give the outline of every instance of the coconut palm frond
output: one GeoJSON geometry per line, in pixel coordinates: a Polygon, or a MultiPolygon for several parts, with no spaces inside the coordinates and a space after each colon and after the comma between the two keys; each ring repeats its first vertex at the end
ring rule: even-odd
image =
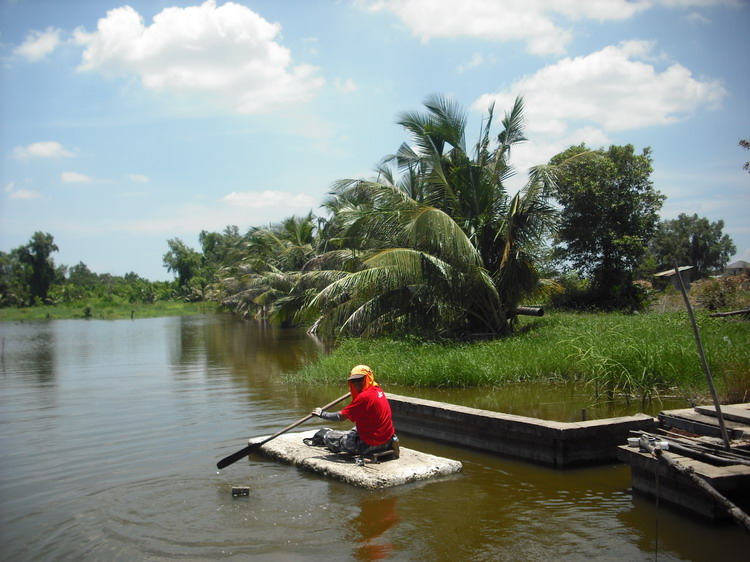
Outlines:
{"type": "Polygon", "coordinates": [[[482,120],[482,126],[478,143],[476,144],[475,160],[479,166],[483,167],[487,164],[490,157],[490,153],[489,149],[491,141],[490,136],[491,129],[494,116],[494,109],[495,103],[493,100],[488,107],[487,117],[482,120]]]}
{"type": "Polygon", "coordinates": [[[405,128],[412,136],[416,144],[419,153],[423,156],[439,156],[443,154],[445,143],[443,139],[434,134],[435,125],[434,120],[431,116],[422,114],[417,112],[411,112],[407,111],[400,114],[397,123],[405,128]]]}
{"type": "Polygon", "coordinates": [[[375,253],[363,262],[366,267],[372,269],[391,269],[397,272],[403,278],[413,278],[419,275],[421,259],[419,251],[409,248],[390,248],[375,253]]]}
{"type": "Polygon", "coordinates": [[[395,290],[376,295],[362,304],[351,312],[341,328],[342,333],[360,334],[367,333],[373,335],[378,335],[383,333],[391,327],[397,319],[409,313],[411,300],[407,287],[400,287],[395,290]]]}
{"type": "Polygon", "coordinates": [[[329,251],[316,255],[302,266],[301,271],[304,273],[315,271],[334,270],[353,271],[359,268],[363,257],[354,252],[350,249],[338,249],[329,251]]]}
{"type": "Polygon", "coordinates": [[[498,136],[502,155],[508,154],[512,146],[519,143],[527,141],[523,132],[525,123],[524,106],[523,98],[519,96],[515,100],[513,108],[506,113],[502,121],[503,129],[498,136]]]}
{"type": "Polygon", "coordinates": [[[402,143],[395,155],[395,157],[399,170],[403,171],[404,169],[421,164],[421,155],[414,151],[414,149],[407,143],[402,143]]]}
{"type": "Polygon", "coordinates": [[[442,139],[453,147],[465,153],[465,131],[467,119],[467,114],[455,100],[447,96],[441,95],[431,95],[424,101],[424,105],[434,118],[431,122],[431,132],[438,135],[442,139]]]}
{"type": "Polygon", "coordinates": [[[422,207],[414,216],[407,229],[408,238],[414,247],[422,249],[427,252],[442,257],[451,263],[476,264],[481,263],[481,258],[476,249],[462,228],[446,213],[434,207],[422,207]]]}

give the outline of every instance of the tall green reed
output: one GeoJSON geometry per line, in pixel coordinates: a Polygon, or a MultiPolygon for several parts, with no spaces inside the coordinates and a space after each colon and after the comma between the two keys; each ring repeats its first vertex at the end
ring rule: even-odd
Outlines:
{"type": "MultiPolygon", "coordinates": [[[[468,343],[430,342],[414,339],[345,340],[331,353],[291,375],[292,380],[313,383],[336,383],[354,364],[365,363],[373,367],[377,379],[393,385],[444,387],[493,386],[522,381],[575,381],[590,387],[596,400],[617,396],[645,401],[677,388],[683,393],[700,393],[705,381],[686,314],[678,312],[635,315],[601,314],[552,314],[523,323],[517,335],[506,339],[468,343]]],[[[743,373],[750,371],[750,323],[732,322],[699,315],[699,324],[709,363],[720,383],[728,365],[735,379],[742,380],[743,373]]]]}

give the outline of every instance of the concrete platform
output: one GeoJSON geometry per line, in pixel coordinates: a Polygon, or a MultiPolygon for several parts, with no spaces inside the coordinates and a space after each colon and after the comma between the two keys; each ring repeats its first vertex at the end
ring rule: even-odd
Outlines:
{"type": "Polygon", "coordinates": [[[458,446],[464,446],[488,452],[501,454],[562,469],[573,467],[617,462],[616,447],[625,442],[633,431],[655,432],[657,420],[644,414],[605,419],[574,422],[558,422],[496,412],[392,394],[387,395],[392,410],[394,426],[399,434],[409,434],[458,446]]]}
{"type": "MultiPolygon", "coordinates": [[[[401,446],[399,459],[376,463],[368,463],[363,466],[356,465],[354,457],[334,454],[322,447],[312,447],[303,443],[304,438],[312,437],[316,433],[317,429],[303,432],[289,433],[280,436],[259,448],[256,453],[324,477],[367,489],[380,489],[457,473],[462,470],[462,464],[458,461],[423,453],[401,446]]],[[[262,441],[264,436],[250,440],[250,444],[262,441]]]]}

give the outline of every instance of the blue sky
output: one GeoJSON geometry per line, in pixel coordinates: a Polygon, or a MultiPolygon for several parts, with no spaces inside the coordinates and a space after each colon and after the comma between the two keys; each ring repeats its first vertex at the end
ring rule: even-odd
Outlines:
{"type": "Polygon", "coordinates": [[[94,272],[121,275],[131,271],[152,280],[171,279],[161,260],[170,238],[179,238],[198,250],[198,232],[266,225],[292,215],[316,212],[335,179],[370,177],[375,164],[409,138],[396,123],[399,112],[419,110],[429,94],[448,94],[469,111],[468,143],[476,142],[482,117],[493,100],[499,116],[510,108],[517,94],[525,97],[528,141],[512,154],[518,173],[510,187],[520,187],[530,167],[581,141],[594,148],[628,144],[653,149],[655,187],[668,197],[660,216],[668,220],[683,212],[723,221],[739,252],[732,258],[750,261],[750,175],[742,169],[750,154],[738,146],[739,139],[750,139],[750,4],[744,0],[342,0],[334,1],[28,0],[0,0],[0,250],[8,251],[26,243],[38,229],[53,235],[60,251],[53,256],[57,265],[83,262],[94,272]]]}

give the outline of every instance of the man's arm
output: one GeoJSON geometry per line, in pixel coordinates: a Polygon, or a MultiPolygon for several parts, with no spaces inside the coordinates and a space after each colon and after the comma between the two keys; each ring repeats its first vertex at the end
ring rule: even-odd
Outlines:
{"type": "Polygon", "coordinates": [[[311,414],[320,418],[327,421],[342,421],[346,418],[339,412],[323,412],[319,407],[312,410],[311,414]]]}

